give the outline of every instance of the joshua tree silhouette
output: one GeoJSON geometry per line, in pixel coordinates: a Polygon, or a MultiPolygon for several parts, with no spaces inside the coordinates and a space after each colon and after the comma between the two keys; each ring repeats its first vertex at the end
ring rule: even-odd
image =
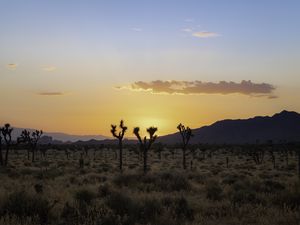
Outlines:
{"type": "Polygon", "coordinates": [[[7,166],[8,162],[8,156],[12,140],[11,135],[11,134],[13,130],[14,129],[9,126],[11,125],[7,123],[7,125],[6,123],[2,129],[1,127],[1,132],[3,136],[6,146],[6,149],[4,161],[3,162],[2,149],[1,152],[1,156],[0,161],[2,161],[2,165],[7,166]]]}
{"type": "Polygon", "coordinates": [[[3,166],[3,162],[2,149],[2,138],[1,133],[2,133],[0,129],[0,165],[3,166]]]}
{"type": "Polygon", "coordinates": [[[119,128],[120,126],[121,132],[120,130],[117,135],[117,127],[116,125],[111,125],[111,132],[114,137],[118,139],[119,143],[119,168],[122,173],[123,161],[123,141],[124,135],[128,127],[124,126],[124,122],[122,119],[120,122],[119,128]]]}
{"type": "Polygon", "coordinates": [[[135,127],[133,131],[133,132],[138,139],[138,140],[140,144],[140,150],[141,150],[143,154],[144,172],[146,175],[147,171],[147,162],[148,152],[151,147],[151,146],[155,141],[157,139],[157,135],[154,135],[157,130],[157,128],[155,127],[149,127],[147,130],[150,136],[148,140],[146,136],[142,139],[139,133],[140,128],[139,127],[135,127]]]}
{"type": "Polygon", "coordinates": [[[34,162],[35,158],[35,154],[38,142],[43,133],[43,131],[41,130],[37,130],[31,133],[25,129],[25,130],[22,131],[21,135],[18,139],[18,143],[25,143],[29,145],[28,154],[28,160],[29,158],[29,153],[31,150],[32,154],[32,162],[34,162]]]}
{"type": "Polygon", "coordinates": [[[188,153],[186,152],[187,146],[189,142],[191,137],[193,136],[192,131],[189,127],[186,127],[180,123],[177,127],[177,128],[179,131],[182,138],[182,147],[183,159],[182,164],[183,162],[183,168],[186,169],[186,157],[188,153]]]}

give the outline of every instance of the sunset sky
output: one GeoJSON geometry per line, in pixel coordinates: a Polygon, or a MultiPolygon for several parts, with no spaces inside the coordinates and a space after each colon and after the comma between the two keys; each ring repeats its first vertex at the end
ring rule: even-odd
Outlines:
{"type": "Polygon", "coordinates": [[[197,128],[225,118],[246,118],[258,115],[271,115],[286,109],[300,112],[300,0],[253,0],[249,1],[233,0],[106,0],[43,0],[0,0],[0,124],[7,122],[16,127],[33,128],[75,134],[100,134],[110,136],[110,124],[124,119],[130,130],[127,136],[132,136],[133,126],[139,126],[143,129],[151,125],[157,126],[159,135],[175,132],[177,124],[181,122],[193,128],[197,128]]]}

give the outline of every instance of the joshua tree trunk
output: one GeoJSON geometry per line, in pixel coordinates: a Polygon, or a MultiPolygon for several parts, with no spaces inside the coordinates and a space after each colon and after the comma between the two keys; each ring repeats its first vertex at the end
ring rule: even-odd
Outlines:
{"type": "Polygon", "coordinates": [[[3,163],[2,150],[2,140],[0,136],[0,164],[2,167],[3,163]]]}
{"type": "Polygon", "coordinates": [[[27,158],[29,161],[30,157],[30,150],[28,148],[27,153],[27,158]]]}
{"type": "Polygon", "coordinates": [[[6,167],[8,163],[8,156],[10,145],[8,144],[6,144],[6,151],[5,156],[5,160],[4,163],[6,167]]]}
{"type": "Polygon", "coordinates": [[[36,151],[32,150],[32,162],[34,162],[35,158],[35,152],[36,151]]]}
{"type": "Polygon", "coordinates": [[[184,146],[182,150],[184,151],[182,151],[183,153],[183,169],[186,169],[186,147],[184,146]]]}
{"type": "Polygon", "coordinates": [[[122,173],[123,159],[123,150],[122,141],[123,140],[119,139],[119,168],[122,173]]]}
{"type": "Polygon", "coordinates": [[[300,180],[300,151],[298,151],[298,174],[300,180]]]}
{"type": "Polygon", "coordinates": [[[147,171],[147,150],[145,146],[143,149],[143,153],[144,167],[144,172],[146,175],[147,171]]]}

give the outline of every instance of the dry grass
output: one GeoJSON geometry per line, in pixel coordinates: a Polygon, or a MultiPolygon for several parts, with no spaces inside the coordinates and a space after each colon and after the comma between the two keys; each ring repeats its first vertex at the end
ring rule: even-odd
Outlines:
{"type": "Polygon", "coordinates": [[[26,152],[21,151],[17,154],[11,154],[10,164],[8,168],[0,168],[0,224],[9,225],[63,224],[100,225],[135,224],[176,225],[193,224],[202,225],[226,224],[230,225],[271,224],[279,225],[286,224],[293,225],[300,224],[300,184],[298,180],[296,168],[297,163],[295,155],[290,155],[288,164],[286,164],[284,156],[279,153],[276,154],[277,164],[275,170],[271,160],[266,156],[265,162],[258,166],[248,155],[240,152],[234,153],[225,149],[215,149],[211,155],[206,152],[205,159],[201,152],[193,158],[189,157],[187,162],[194,161],[185,172],[181,167],[181,151],[174,148],[174,154],[169,151],[163,152],[160,160],[156,154],[151,153],[149,157],[150,172],[146,175],[143,174],[141,161],[135,153],[125,150],[124,161],[125,171],[120,175],[114,151],[100,150],[95,153],[91,150],[84,160],[85,164],[84,169],[79,169],[79,161],[80,152],[72,152],[68,160],[63,151],[51,150],[47,151],[47,158],[43,159],[39,155],[39,160],[33,163],[26,160],[26,152]],[[226,157],[230,158],[228,168],[226,164],[226,157]]]}

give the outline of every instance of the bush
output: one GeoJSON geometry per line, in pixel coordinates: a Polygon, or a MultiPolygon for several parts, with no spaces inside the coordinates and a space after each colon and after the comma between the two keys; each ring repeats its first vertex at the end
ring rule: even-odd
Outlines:
{"type": "Polygon", "coordinates": [[[91,204],[92,200],[96,198],[96,194],[93,192],[87,189],[84,189],[77,191],[74,196],[75,200],[81,205],[83,204],[87,204],[87,205],[91,204]]]}
{"type": "Polygon", "coordinates": [[[43,198],[39,196],[34,196],[30,195],[26,192],[22,191],[17,191],[19,192],[14,192],[7,197],[4,201],[1,211],[1,215],[14,215],[20,219],[23,219],[29,217],[33,218],[38,217],[41,223],[46,223],[48,220],[50,216],[50,211],[52,207],[47,199],[43,198]]]}
{"type": "Polygon", "coordinates": [[[117,176],[113,179],[113,183],[119,187],[125,186],[127,187],[136,188],[142,191],[157,191],[170,192],[175,191],[190,190],[191,186],[187,178],[180,174],[174,173],[168,173],[167,172],[163,173],[142,175],[144,174],[122,174],[117,176]]]}
{"type": "Polygon", "coordinates": [[[168,210],[166,211],[171,211],[172,215],[175,216],[176,219],[184,219],[193,220],[194,218],[194,211],[190,206],[187,200],[183,196],[179,197],[171,197],[167,196],[163,198],[162,197],[161,202],[162,206],[168,210]]]}
{"type": "Polygon", "coordinates": [[[218,201],[222,199],[223,195],[223,190],[219,184],[218,182],[214,181],[210,181],[206,186],[206,197],[211,200],[218,201]]]}
{"type": "Polygon", "coordinates": [[[126,195],[119,192],[113,192],[106,200],[106,204],[116,215],[121,217],[124,225],[129,224],[135,224],[139,217],[139,212],[140,208],[138,203],[134,201],[126,195]]]}

